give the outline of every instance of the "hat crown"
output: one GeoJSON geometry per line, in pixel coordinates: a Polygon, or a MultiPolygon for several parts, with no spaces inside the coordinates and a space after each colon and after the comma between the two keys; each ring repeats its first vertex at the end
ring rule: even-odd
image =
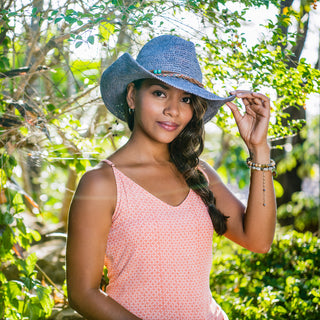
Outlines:
{"type": "Polygon", "coordinates": [[[224,98],[218,96],[205,89],[202,85],[202,75],[199,63],[197,59],[195,48],[193,43],[172,35],[162,35],[151,40],[143,47],[138,55],[137,60],[134,60],[129,53],[125,53],[121,56],[104,71],[101,78],[100,87],[103,100],[108,109],[116,116],[120,119],[125,121],[127,119],[128,109],[126,98],[128,84],[140,79],[157,79],[168,85],[202,98],[206,100],[208,106],[203,119],[206,124],[217,112],[220,107],[228,101],[232,101],[235,97],[234,95],[224,98]]]}
{"type": "Polygon", "coordinates": [[[199,63],[197,59],[195,48],[193,43],[172,35],[164,35],[155,38],[148,42],[141,50],[137,57],[136,61],[147,70],[155,70],[155,69],[174,72],[194,79],[202,83],[202,75],[199,63]]]}

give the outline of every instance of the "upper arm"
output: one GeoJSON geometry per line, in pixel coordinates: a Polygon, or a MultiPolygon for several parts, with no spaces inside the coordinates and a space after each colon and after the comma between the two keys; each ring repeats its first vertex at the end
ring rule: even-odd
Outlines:
{"type": "Polygon", "coordinates": [[[105,166],[86,173],[81,179],[72,201],[69,213],[67,249],[67,281],[69,294],[76,294],[87,289],[99,288],[102,272],[108,233],[112,222],[112,215],[115,207],[116,199],[116,190],[114,178],[111,168],[105,166]]]}
{"type": "Polygon", "coordinates": [[[229,216],[227,223],[227,231],[224,235],[231,240],[245,247],[246,247],[244,229],[243,224],[243,220],[246,208],[243,204],[227,187],[222,181],[216,171],[205,162],[200,160],[200,165],[202,169],[207,174],[209,181],[209,186],[216,200],[216,206],[225,216],[229,216]]]}

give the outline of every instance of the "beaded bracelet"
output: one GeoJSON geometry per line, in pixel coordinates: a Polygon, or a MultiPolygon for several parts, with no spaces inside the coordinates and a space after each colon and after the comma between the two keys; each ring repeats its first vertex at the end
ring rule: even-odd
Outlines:
{"type": "Polygon", "coordinates": [[[276,174],[276,164],[274,160],[272,159],[270,159],[270,163],[266,164],[261,164],[253,162],[251,158],[247,158],[246,162],[248,167],[253,170],[262,171],[271,171],[274,177],[276,174]]]}
{"type": "Polygon", "coordinates": [[[265,171],[271,171],[273,176],[276,176],[276,164],[274,160],[272,159],[270,159],[270,163],[266,164],[261,164],[253,162],[251,158],[249,156],[246,161],[248,167],[253,170],[262,171],[263,173],[263,189],[262,187],[263,195],[263,205],[265,208],[266,204],[265,198],[266,200],[265,194],[266,190],[265,181],[265,174],[264,176],[265,171]]]}

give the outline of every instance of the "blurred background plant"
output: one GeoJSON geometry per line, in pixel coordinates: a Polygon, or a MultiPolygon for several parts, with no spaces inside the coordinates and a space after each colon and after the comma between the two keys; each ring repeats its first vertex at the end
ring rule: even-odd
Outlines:
{"type": "MultiPolygon", "coordinates": [[[[127,0],[91,1],[73,0],[49,1],[1,0],[0,5],[0,149],[1,154],[0,225],[0,319],[37,319],[56,316],[52,308],[62,309],[67,306],[64,281],[64,249],[68,208],[78,181],[82,174],[127,141],[129,132],[125,124],[116,120],[106,109],[101,100],[98,87],[101,72],[124,52],[128,51],[134,56],[148,39],[164,33],[176,34],[195,42],[204,73],[204,83],[215,93],[225,95],[236,87],[265,92],[273,101],[272,119],[269,132],[272,155],[278,164],[279,175],[275,182],[279,208],[279,233],[286,233],[293,229],[302,232],[310,231],[319,237],[319,96],[320,90],[319,33],[317,1],[306,0],[286,1],[245,0],[237,1],[161,1],[127,0]],[[313,60],[304,56],[310,44],[317,43],[313,60]],[[251,21],[251,17],[255,16],[263,11],[267,18],[251,21]]],[[[206,126],[206,148],[203,156],[239,196],[244,202],[249,179],[249,171],[245,164],[247,153],[236,132],[234,121],[227,108],[222,108],[216,118],[206,126]]],[[[263,266],[265,258],[272,265],[273,251],[264,257],[237,250],[228,241],[220,250],[240,257],[234,270],[241,275],[244,263],[258,259],[263,266]]],[[[233,319],[253,319],[263,298],[273,294],[268,286],[260,292],[264,297],[243,301],[227,285],[220,290],[223,297],[230,292],[230,298],[252,307],[252,318],[239,312],[233,319]]],[[[308,247],[311,237],[319,249],[318,242],[313,237],[288,233],[293,240],[298,239],[308,247]]],[[[279,239],[273,249],[279,255],[288,248],[279,239]]],[[[309,267],[317,280],[316,262],[309,267]]],[[[282,318],[267,313],[269,320],[282,318]]],[[[309,288],[316,283],[300,281],[309,288]]],[[[279,307],[273,310],[283,316],[283,309],[279,307]]],[[[291,251],[290,259],[295,259],[296,251],[291,251]]],[[[268,308],[276,305],[276,297],[268,308]]],[[[284,283],[279,289],[288,290],[284,283]]]]}
{"type": "Polygon", "coordinates": [[[302,319],[315,320],[319,318],[320,310],[320,272],[317,266],[320,262],[320,238],[313,236],[311,232],[301,233],[290,230],[284,235],[278,234],[269,253],[264,255],[260,254],[254,254],[236,245],[230,250],[230,242],[223,239],[215,243],[215,250],[225,253],[214,257],[211,279],[211,287],[214,297],[226,312],[229,318],[235,320],[245,319],[249,320],[268,319],[302,319]]]}

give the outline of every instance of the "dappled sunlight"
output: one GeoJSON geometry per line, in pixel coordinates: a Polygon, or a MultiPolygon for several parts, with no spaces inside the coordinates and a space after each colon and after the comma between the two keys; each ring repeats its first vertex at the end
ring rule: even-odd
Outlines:
{"type": "MultiPolygon", "coordinates": [[[[203,73],[203,84],[211,92],[226,98],[235,88],[265,93],[272,100],[268,141],[271,147],[271,156],[277,163],[278,176],[273,179],[278,203],[277,234],[270,250],[267,254],[254,254],[225,238],[215,236],[213,243],[213,266],[210,277],[210,286],[214,297],[231,319],[295,319],[318,320],[320,312],[320,265],[319,138],[320,59],[319,54],[319,10],[317,1],[155,1],[82,1],[47,1],[5,0],[1,2],[0,45],[0,250],[0,319],[60,319],[84,319],[68,306],[65,267],[68,212],[80,178],[129,141],[130,131],[126,123],[115,118],[106,108],[101,98],[99,85],[102,71],[126,51],[134,56],[149,39],[164,33],[182,36],[194,42],[203,73]]],[[[246,165],[248,151],[239,134],[235,119],[227,105],[221,108],[214,119],[205,125],[205,146],[200,158],[217,171],[221,179],[243,204],[247,205],[251,170],[246,165]]],[[[105,288],[108,278],[104,268],[100,287],[105,288]]],[[[235,99],[242,116],[246,111],[244,104],[235,99]]]]}

